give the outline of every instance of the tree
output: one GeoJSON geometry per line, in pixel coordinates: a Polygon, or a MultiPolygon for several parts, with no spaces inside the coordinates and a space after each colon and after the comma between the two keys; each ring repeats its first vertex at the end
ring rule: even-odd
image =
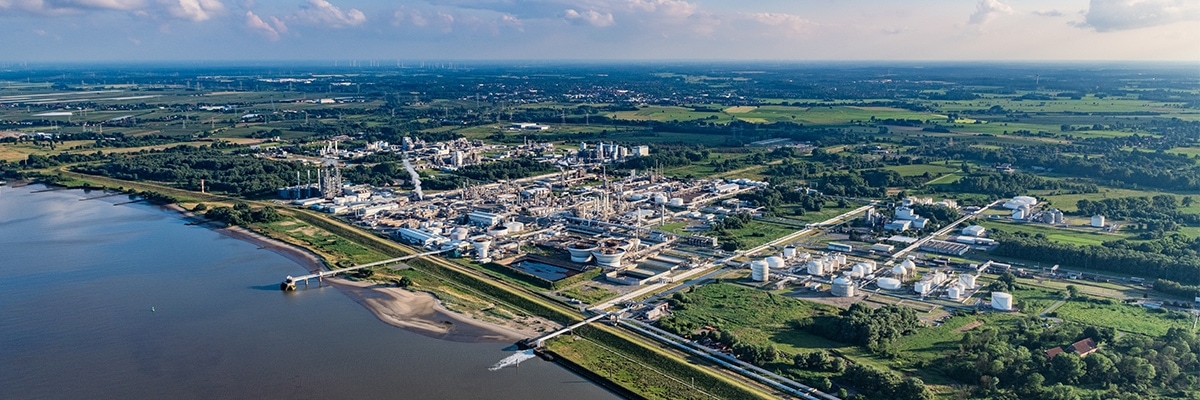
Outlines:
{"type": "Polygon", "coordinates": [[[402,288],[408,288],[412,286],[414,282],[409,277],[405,276],[402,276],[398,282],[398,286],[402,288]]]}
{"type": "Polygon", "coordinates": [[[1074,285],[1067,285],[1066,288],[1067,294],[1067,298],[1070,299],[1074,299],[1078,298],[1080,293],[1078,287],[1074,285]]]}
{"type": "Polygon", "coordinates": [[[204,203],[197,203],[193,208],[194,213],[195,212],[202,212],[208,209],[207,205],[204,203]]]}
{"type": "Polygon", "coordinates": [[[1069,384],[1076,384],[1081,377],[1085,376],[1087,371],[1084,363],[1080,357],[1071,353],[1062,353],[1054,357],[1051,363],[1051,367],[1057,381],[1069,384]]]}

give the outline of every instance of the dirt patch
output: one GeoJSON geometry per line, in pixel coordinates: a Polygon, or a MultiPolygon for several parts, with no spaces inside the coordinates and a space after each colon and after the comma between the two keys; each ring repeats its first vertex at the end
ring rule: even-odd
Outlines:
{"type": "Polygon", "coordinates": [[[980,326],[984,325],[983,321],[976,320],[976,321],[967,324],[955,330],[956,333],[962,333],[973,329],[980,326]]]}

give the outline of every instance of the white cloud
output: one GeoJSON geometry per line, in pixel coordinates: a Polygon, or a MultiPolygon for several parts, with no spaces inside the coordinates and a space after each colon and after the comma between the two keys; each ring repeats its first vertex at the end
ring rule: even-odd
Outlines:
{"type": "Polygon", "coordinates": [[[366,16],[361,10],[351,8],[347,12],[325,0],[309,0],[309,4],[296,13],[296,17],[300,20],[311,24],[334,28],[340,28],[360,25],[366,21],[366,16]]]}
{"type": "Polygon", "coordinates": [[[1098,32],[1109,32],[1142,28],[1163,25],[1183,21],[1195,21],[1200,20],[1200,1],[1194,0],[1091,0],[1090,5],[1084,16],[1084,21],[1075,25],[1080,27],[1091,28],[1098,32]]]}
{"type": "Polygon", "coordinates": [[[783,13],[752,13],[750,14],[745,14],[746,17],[760,24],[784,30],[793,35],[798,35],[803,33],[815,23],[796,15],[783,13]]]}
{"type": "Polygon", "coordinates": [[[204,21],[209,19],[216,15],[221,14],[225,12],[225,6],[220,0],[176,0],[167,3],[167,8],[171,15],[177,18],[195,21],[204,21]]]}
{"type": "Polygon", "coordinates": [[[582,12],[577,11],[573,9],[567,9],[564,13],[564,18],[569,21],[577,23],[584,23],[598,27],[605,27],[613,25],[615,23],[613,14],[609,13],[603,13],[593,10],[589,10],[582,12]]]}
{"type": "Polygon", "coordinates": [[[1000,14],[1012,14],[1013,10],[1010,6],[1000,2],[999,0],[979,0],[977,4],[976,11],[969,17],[968,24],[973,25],[981,25],[985,24],[1000,14]]]}
{"type": "Polygon", "coordinates": [[[698,9],[698,5],[681,0],[629,0],[629,7],[634,10],[649,13],[655,13],[664,16],[674,18],[685,18],[695,13],[698,9]]]}
{"type": "Polygon", "coordinates": [[[1033,14],[1037,16],[1048,17],[1060,17],[1065,15],[1060,11],[1052,9],[1053,10],[1039,11],[1032,11],[1032,15],[1033,14]]]}
{"type": "Polygon", "coordinates": [[[276,41],[280,39],[280,32],[251,11],[247,11],[245,17],[245,24],[247,28],[262,35],[272,41],[276,41]]]}

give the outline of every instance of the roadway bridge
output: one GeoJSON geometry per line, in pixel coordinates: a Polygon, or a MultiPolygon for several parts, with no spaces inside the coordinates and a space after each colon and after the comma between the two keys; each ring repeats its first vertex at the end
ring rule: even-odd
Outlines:
{"type": "Polygon", "coordinates": [[[451,250],[439,250],[423,253],[410,255],[381,261],[358,265],[342,269],[322,271],[297,277],[287,276],[284,281],[280,284],[280,289],[286,291],[292,291],[296,290],[296,282],[303,282],[307,286],[309,280],[314,279],[322,280],[325,277],[367,268],[395,263],[421,257],[440,254],[451,250]]]}

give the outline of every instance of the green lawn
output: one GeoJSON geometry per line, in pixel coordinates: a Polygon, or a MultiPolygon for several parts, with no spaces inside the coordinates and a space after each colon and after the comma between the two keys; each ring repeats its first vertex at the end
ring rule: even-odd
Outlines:
{"type": "Polygon", "coordinates": [[[727,235],[726,237],[735,239],[744,246],[741,248],[746,249],[756,247],[792,233],[799,229],[771,222],[753,220],[740,229],[726,231],[727,235]]]}

